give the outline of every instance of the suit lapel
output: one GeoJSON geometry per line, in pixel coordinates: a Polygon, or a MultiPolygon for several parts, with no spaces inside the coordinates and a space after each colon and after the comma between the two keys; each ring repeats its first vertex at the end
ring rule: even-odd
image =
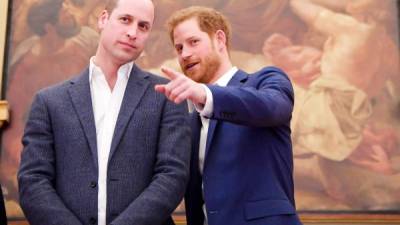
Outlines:
{"type": "Polygon", "coordinates": [[[191,167],[195,168],[197,172],[199,168],[199,151],[200,135],[201,125],[202,127],[201,120],[199,115],[200,114],[195,111],[191,113],[191,118],[192,138],[193,142],[192,144],[193,148],[192,155],[191,167]]]}
{"type": "MultiPolygon", "coordinates": [[[[206,149],[205,158],[206,158],[210,149],[210,147],[212,143],[215,132],[219,123],[219,121],[215,119],[210,119],[209,122],[209,126],[207,136],[206,149]]],[[[248,76],[248,74],[241,70],[238,70],[228,83],[227,87],[228,86],[240,86],[247,80],[248,76]]]]}
{"type": "Polygon", "coordinates": [[[147,79],[148,75],[142,71],[134,64],[126,87],[123,99],[114,131],[111,147],[110,151],[109,160],[110,161],[123,135],[131,117],[133,113],[140,101],[142,97],[149,85],[149,81],[147,79]]]}
{"type": "Polygon", "coordinates": [[[68,91],[72,101],[75,110],[80,121],[80,123],[83,128],[85,136],[89,144],[90,151],[91,151],[95,166],[98,168],[97,150],[96,131],[92,104],[90,88],[89,81],[89,72],[88,67],[80,76],[72,80],[71,81],[71,86],[68,91]]]}
{"type": "Polygon", "coordinates": [[[205,153],[205,157],[207,157],[208,151],[209,153],[210,146],[212,142],[214,135],[215,130],[217,126],[218,121],[214,119],[210,119],[209,121],[209,125],[207,134],[206,149],[205,153]]]}

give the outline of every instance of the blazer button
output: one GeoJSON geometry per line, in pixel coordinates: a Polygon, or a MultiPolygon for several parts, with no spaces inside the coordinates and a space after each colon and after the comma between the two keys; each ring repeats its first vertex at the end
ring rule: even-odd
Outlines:
{"type": "Polygon", "coordinates": [[[90,224],[94,224],[92,225],[96,224],[97,221],[96,220],[94,217],[91,217],[89,220],[90,224]]]}
{"type": "Polygon", "coordinates": [[[96,188],[97,187],[97,183],[94,181],[93,180],[90,184],[91,189],[92,188],[96,188]]]}

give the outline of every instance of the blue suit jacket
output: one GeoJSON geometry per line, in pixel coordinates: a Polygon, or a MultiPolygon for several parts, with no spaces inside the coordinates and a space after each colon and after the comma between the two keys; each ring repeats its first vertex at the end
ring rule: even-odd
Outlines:
{"type": "Polygon", "coordinates": [[[192,114],[193,145],[191,161],[191,175],[185,197],[188,225],[202,225],[204,219],[202,211],[202,205],[204,201],[207,209],[208,225],[242,225],[246,224],[259,225],[286,225],[301,224],[296,213],[295,208],[293,177],[293,162],[290,123],[294,100],[293,91],[289,78],[280,70],[273,67],[268,67],[250,75],[240,70],[234,75],[227,87],[209,85],[214,101],[214,110],[210,120],[206,146],[203,176],[200,175],[198,153],[201,124],[197,113],[192,114]],[[202,182],[204,186],[204,199],[202,195],[202,182]]]}
{"type": "MultiPolygon", "coordinates": [[[[178,105],[168,101],[165,96],[154,91],[154,84],[165,83],[166,80],[143,71],[134,65],[127,85],[115,128],[108,163],[107,186],[107,203],[106,216],[107,224],[118,225],[150,225],[173,224],[170,215],[182,198],[186,187],[189,171],[190,149],[190,129],[187,119],[187,107],[185,103],[178,105]]],[[[31,225],[68,225],[97,224],[98,166],[96,134],[89,82],[88,69],[82,75],[69,81],[43,90],[38,93],[33,103],[23,138],[24,147],[18,176],[21,207],[31,225]]]]}

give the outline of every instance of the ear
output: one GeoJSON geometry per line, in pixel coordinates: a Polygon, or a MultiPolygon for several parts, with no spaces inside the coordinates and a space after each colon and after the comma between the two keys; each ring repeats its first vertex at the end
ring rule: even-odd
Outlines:
{"type": "Polygon", "coordinates": [[[222,50],[227,48],[227,43],[226,36],[224,32],[225,31],[220,30],[217,30],[215,34],[215,37],[217,42],[217,46],[219,51],[223,51],[222,50]]]}
{"type": "Polygon", "coordinates": [[[102,31],[107,23],[109,19],[109,15],[107,11],[108,10],[103,10],[100,14],[98,20],[98,27],[100,31],[102,31]]]}

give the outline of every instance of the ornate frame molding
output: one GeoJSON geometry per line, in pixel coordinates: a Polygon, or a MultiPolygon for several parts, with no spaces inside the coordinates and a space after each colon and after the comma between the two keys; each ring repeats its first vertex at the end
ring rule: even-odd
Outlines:
{"type": "MultiPolygon", "coordinates": [[[[0,94],[2,91],[2,84],[5,68],[4,61],[5,63],[6,49],[7,22],[8,14],[8,10],[9,0],[2,0],[4,1],[0,1],[0,73],[1,71],[0,78],[0,94]]],[[[8,121],[9,117],[8,101],[2,100],[0,102],[0,127],[2,127],[3,123],[8,121]]],[[[3,96],[1,96],[1,99],[3,99],[3,96]]]]}
{"type": "MultiPolygon", "coordinates": [[[[6,29],[7,25],[8,5],[8,0],[3,0],[5,1],[0,1],[0,64],[1,78],[3,78],[4,64],[4,60],[6,55],[5,51],[6,43],[6,33],[7,35],[6,29]]],[[[1,93],[2,80],[3,79],[0,79],[0,91],[1,93]]]]}
{"type": "MultiPolygon", "coordinates": [[[[300,212],[299,214],[302,221],[307,224],[383,224],[400,224],[400,211],[392,214],[378,213],[368,214],[368,210],[364,213],[353,213],[349,212],[337,213],[322,213],[314,212],[316,213],[300,212]]],[[[8,10],[11,3],[12,5],[12,0],[0,0],[0,94],[2,91],[2,83],[6,65],[4,64],[6,55],[6,46],[8,10]]],[[[9,109],[8,102],[4,100],[4,96],[0,96],[0,129],[9,119],[9,109]]],[[[184,215],[180,214],[178,215],[174,215],[174,219],[177,225],[182,225],[186,224],[186,219],[184,215]]],[[[9,221],[9,224],[28,224],[20,218],[9,221]]]]}

